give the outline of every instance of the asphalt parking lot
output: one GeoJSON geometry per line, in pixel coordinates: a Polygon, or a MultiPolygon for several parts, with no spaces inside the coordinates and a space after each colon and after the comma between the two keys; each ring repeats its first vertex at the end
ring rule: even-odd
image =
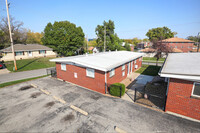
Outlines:
{"type": "Polygon", "coordinates": [[[61,81],[48,77],[38,79],[3,88],[0,89],[0,132],[88,132],[115,132],[114,127],[116,126],[128,132],[182,132],[200,132],[200,123],[191,121],[168,114],[160,112],[158,112],[118,98],[108,97],[98,93],[61,81]],[[73,105],[89,113],[87,116],[71,108],[70,105],[73,105]],[[64,100],[66,104],[57,101],[53,96],[57,97],[64,100]],[[41,88],[51,93],[50,96],[40,91],[41,88]],[[38,86],[38,88],[30,87],[30,83],[38,86]]]}

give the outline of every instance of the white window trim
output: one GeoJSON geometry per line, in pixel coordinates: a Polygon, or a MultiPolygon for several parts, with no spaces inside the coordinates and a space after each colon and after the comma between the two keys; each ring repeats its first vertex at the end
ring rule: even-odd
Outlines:
{"type": "Polygon", "coordinates": [[[136,64],[137,63],[137,59],[133,62],[136,64]]]}
{"type": "Polygon", "coordinates": [[[86,76],[91,78],[95,78],[95,70],[90,68],[86,68],[86,76]],[[89,75],[89,72],[87,71],[93,71],[93,76],[89,75]]]}
{"type": "Polygon", "coordinates": [[[191,96],[195,97],[200,98],[200,96],[199,95],[195,95],[193,94],[195,86],[195,84],[200,84],[200,83],[194,82],[193,85],[191,96]]]}
{"type": "Polygon", "coordinates": [[[115,69],[112,69],[109,73],[109,77],[113,77],[115,74],[115,69]],[[113,70],[114,72],[114,74],[112,76],[111,73],[113,70]]]}
{"type": "Polygon", "coordinates": [[[122,65],[122,71],[125,70],[125,65],[126,64],[122,65]]]}
{"type": "Polygon", "coordinates": [[[66,65],[67,64],[61,63],[61,68],[62,71],[66,71],[67,70],[66,65]],[[62,69],[64,67],[62,65],[65,65],[65,70],[62,69]]]}

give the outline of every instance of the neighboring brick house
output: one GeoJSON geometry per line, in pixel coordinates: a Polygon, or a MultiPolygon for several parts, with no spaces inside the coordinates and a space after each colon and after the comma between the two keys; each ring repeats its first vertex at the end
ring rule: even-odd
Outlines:
{"type": "Polygon", "coordinates": [[[170,54],[169,54],[162,68],[160,73],[159,73],[161,77],[166,77],[168,80],[167,101],[166,104],[166,111],[175,113],[189,117],[200,120],[200,53],[172,53],[170,54]]]}
{"type": "Polygon", "coordinates": [[[186,52],[184,53],[188,52],[192,52],[193,50],[194,44],[195,42],[193,41],[180,38],[174,37],[176,38],[171,38],[163,40],[162,39],[162,43],[166,45],[172,49],[173,49],[175,48],[180,50],[181,51],[186,52]]]}
{"type": "Polygon", "coordinates": [[[56,63],[57,78],[76,84],[101,93],[107,93],[107,89],[110,84],[120,82],[124,79],[131,73],[140,68],[142,64],[142,55],[144,54],[139,53],[124,51],[117,51],[113,52],[105,52],[94,54],[82,55],[53,59],[49,61],[57,62],[56,63]]]}
{"type": "MultiPolygon", "coordinates": [[[[15,57],[17,60],[21,59],[25,59],[37,57],[45,57],[54,56],[54,58],[57,54],[50,48],[46,46],[38,44],[15,44],[14,47],[15,53],[15,57]]],[[[7,47],[9,48],[2,49],[1,48],[0,53],[2,53],[3,57],[1,59],[0,57],[0,61],[9,61],[13,60],[13,56],[11,47],[7,47]]]]}

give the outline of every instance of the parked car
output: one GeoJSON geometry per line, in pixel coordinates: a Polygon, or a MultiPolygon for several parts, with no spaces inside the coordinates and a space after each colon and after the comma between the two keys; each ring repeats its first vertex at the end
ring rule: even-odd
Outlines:
{"type": "Polygon", "coordinates": [[[0,69],[2,69],[4,67],[3,63],[0,63],[0,69]]]}

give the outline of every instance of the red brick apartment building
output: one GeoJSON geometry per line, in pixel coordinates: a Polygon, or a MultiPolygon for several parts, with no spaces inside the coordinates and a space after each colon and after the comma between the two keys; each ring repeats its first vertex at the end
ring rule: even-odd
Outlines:
{"type": "Polygon", "coordinates": [[[195,42],[193,41],[180,38],[174,37],[176,38],[171,38],[163,40],[162,39],[162,43],[168,46],[172,49],[178,49],[185,53],[190,52],[194,51],[193,50],[194,44],[195,42]]]}
{"type": "Polygon", "coordinates": [[[200,53],[172,53],[168,55],[168,56],[159,74],[160,74],[161,77],[166,77],[168,80],[167,100],[166,105],[166,110],[167,112],[171,112],[182,115],[188,117],[194,118],[195,119],[200,120],[200,53]]]}
{"type": "Polygon", "coordinates": [[[106,52],[94,54],[82,55],[53,59],[49,61],[57,62],[56,63],[57,78],[67,81],[92,90],[102,93],[107,93],[107,88],[109,84],[120,82],[125,79],[128,75],[141,67],[142,63],[142,55],[144,54],[139,53],[124,51],[117,51],[113,52],[106,52]]]}

